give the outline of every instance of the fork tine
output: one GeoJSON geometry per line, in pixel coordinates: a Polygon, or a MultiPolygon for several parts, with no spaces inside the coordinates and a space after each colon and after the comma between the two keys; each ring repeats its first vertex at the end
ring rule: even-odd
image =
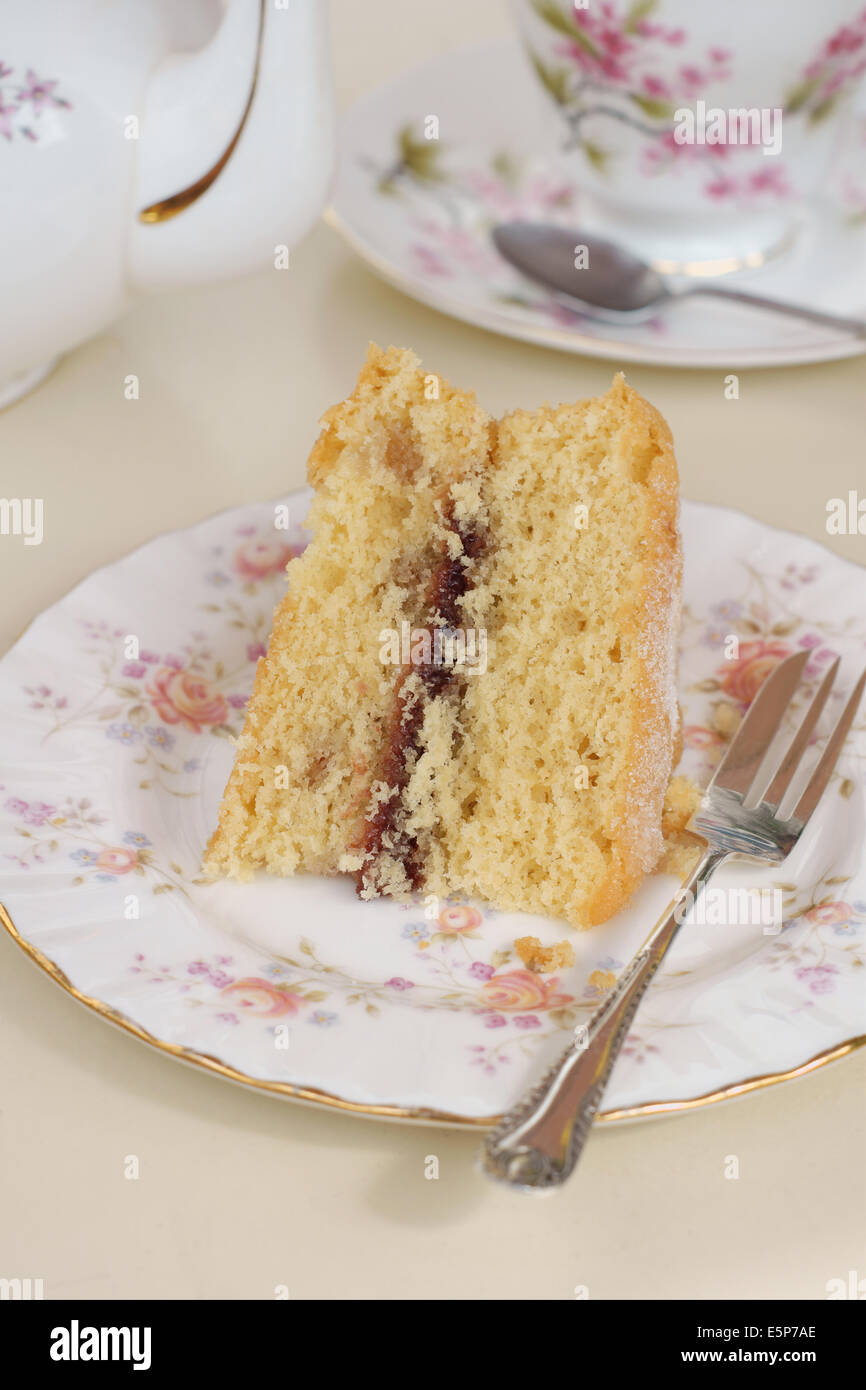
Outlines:
{"type": "Polygon", "coordinates": [[[840,664],[838,656],[826,673],[781,763],[763,797],[763,801],[773,809],[777,808],[782,801],[804,753],[828,697],[840,664]]]}
{"type": "Polygon", "coordinates": [[[792,817],[805,825],[814,810],[826,787],[837,762],[848,732],[857,712],[866,682],[866,670],[864,670],[847,703],[828,741],[820,760],[815,769],[806,788],[792,813],[792,817]]]}
{"type": "Polygon", "coordinates": [[[746,797],[773,736],[777,730],[809,656],[808,650],[786,658],[777,665],[761,686],[733,740],[709,784],[707,791],[714,787],[722,788],[746,797]]]}

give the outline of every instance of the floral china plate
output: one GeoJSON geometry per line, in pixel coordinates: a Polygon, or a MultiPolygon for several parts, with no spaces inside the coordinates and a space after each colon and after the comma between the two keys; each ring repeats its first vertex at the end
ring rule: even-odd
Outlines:
{"type": "MultiPolygon", "coordinates": [[[[623,327],[601,324],[562,306],[507,264],[491,245],[490,229],[500,221],[527,220],[580,226],[582,200],[574,169],[553,145],[550,117],[517,39],[501,39],[435,56],[359,100],[345,116],[340,147],[340,166],[328,219],[371,267],[404,292],[445,313],[502,334],[569,351],[617,360],[691,367],[746,367],[822,361],[855,355],[866,350],[864,339],[768,313],[698,297],[675,303],[647,321],[623,327]],[[425,121],[434,114],[440,123],[438,140],[425,138],[425,121]]],[[[866,117],[854,120],[832,176],[832,186],[819,205],[798,212],[799,232],[789,249],[759,269],[739,272],[727,281],[775,297],[850,316],[866,316],[866,117]]],[[[723,197],[729,181],[716,179],[714,196],[723,197]]],[[[783,197],[785,191],[769,186],[760,196],[783,197]]]]}
{"type": "MultiPolygon", "coordinates": [[[[361,903],[348,880],[259,878],[249,884],[202,882],[199,869],[276,601],[287,559],[303,547],[307,492],[277,503],[249,505],[152,541],[119,562],[96,572],[34,622],[0,664],[0,915],[8,932],[30,958],[77,1000],[163,1052],[264,1091],[372,1115],[486,1125],[534,1081],[597,1007],[677,886],[667,875],[649,879],[626,910],[602,927],[581,935],[554,921],[498,912],[478,902],[361,903]],[[570,936],[576,963],[554,975],[532,974],[515,955],[513,941],[527,932],[551,943],[570,936]]],[[[866,721],[861,713],[825,799],[793,856],[779,870],[732,863],[714,881],[736,887],[777,889],[782,919],[770,926],[749,908],[746,925],[688,922],[642,1005],[605,1098],[603,1121],[684,1110],[808,1072],[863,1043],[863,930],[866,919],[866,799],[862,782],[866,721]]],[[[685,503],[685,606],[680,673],[685,773],[705,782],[737,720],[773,663],[797,647],[811,650],[807,684],[813,689],[836,652],[842,657],[841,693],[862,664],[866,637],[866,573],[801,537],[779,532],[735,512],[685,503]]]]}

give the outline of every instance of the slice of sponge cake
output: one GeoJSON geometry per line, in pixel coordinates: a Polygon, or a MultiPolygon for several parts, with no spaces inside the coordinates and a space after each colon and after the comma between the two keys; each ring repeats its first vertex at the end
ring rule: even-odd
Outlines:
{"type": "Polygon", "coordinates": [[[288,567],[289,591],[277,609],[267,657],[260,662],[235,763],[205,860],[208,871],[246,878],[258,866],[283,875],[302,869],[329,874],[363,861],[385,888],[402,889],[410,879],[396,852],[392,872],[385,863],[394,832],[381,834],[397,781],[406,775],[399,757],[389,751],[403,731],[394,722],[418,681],[415,667],[381,661],[382,632],[399,634],[426,619],[431,577],[447,557],[459,566],[463,549],[460,533],[476,526],[481,507],[480,480],[490,461],[491,421],[472,396],[452,391],[442,379],[423,376],[412,353],[371,348],[352,396],[329,411],[307,467],[316,495],[307,523],[314,540],[288,567]]]}
{"type": "Polygon", "coordinates": [[[601,399],[490,420],[473,398],[422,372],[413,353],[371,348],[352,396],[329,412],[310,459],[312,543],[289,567],[289,589],[277,612],[269,652],[261,662],[237,756],[205,862],[208,873],[248,877],[253,870],[354,873],[362,897],[426,893],[478,895],[500,906],[562,916],[577,927],[600,922],[619,908],[662,853],[662,807],[678,737],[675,673],[680,577],[677,476],[670,434],[661,416],[619,378],[601,399]]]}

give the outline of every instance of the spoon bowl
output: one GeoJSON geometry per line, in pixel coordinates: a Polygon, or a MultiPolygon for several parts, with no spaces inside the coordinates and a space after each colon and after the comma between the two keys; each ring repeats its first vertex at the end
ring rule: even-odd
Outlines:
{"type": "Polygon", "coordinates": [[[495,225],[490,236],[501,256],[528,278],[544,286],[558,302],[592,319],[615,324],[638,322],[654,314],[660,307],[688,297],[707,296],[808,321],[866,338],[866,322],[775,299],[708,279],[694,279],[676,286],[650,264],[620,245],[581,230],[540,223],[516,221],[495,225]]]}
{"type": "Polygon", "coordinates": [[[513,222],[498,225],[493,229],[492,238],[501,255],[530,278],[540,281],[557,296],[571,302],[578,301],[599,316],[610,315],[612,321],[619,322],[624,315],[643,317],[672,295],[663,278],[654,268],[625,249],[605,239],[562,227],[530,222],[513,222]]]}

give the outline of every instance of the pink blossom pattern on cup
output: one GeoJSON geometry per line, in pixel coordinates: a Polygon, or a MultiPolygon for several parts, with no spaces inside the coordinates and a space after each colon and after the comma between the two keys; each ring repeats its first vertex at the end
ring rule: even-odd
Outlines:
{"type": "MultiPolygon", "coordinates": [[[[704,192],[712,200],[767,194],[788,196],[793,189],[779,160],[741,176],[729,168],[731,157],[750,146],[720,133],[718,139],[698,144],[678,140],[671,125],[678,109],[709,95],[735,73],[736,57],[730,46],[712,43],[696,50],[682,24],[667,25],[654,17],[664,7],[655,1],[620,6],[612,1],[580,8],[562,0],[531,0],[530,8],[548,26],[551,36],[543,54],[528,48],[538,78],[561,111],[569,130],[569,143],[579,149],[596,172],[607,172],[613,152],[584,132],[593,117],[602,117],[645,136],[642,168],[646,174],[660,174],[684,161],[707,164],[704,192]]],[[[866,9],[831,32],[782,96],[785,117],[801,115],[808,127],[816,127],[833,114],[841,98],[856,86],[866,71],[866,9]]]]}

